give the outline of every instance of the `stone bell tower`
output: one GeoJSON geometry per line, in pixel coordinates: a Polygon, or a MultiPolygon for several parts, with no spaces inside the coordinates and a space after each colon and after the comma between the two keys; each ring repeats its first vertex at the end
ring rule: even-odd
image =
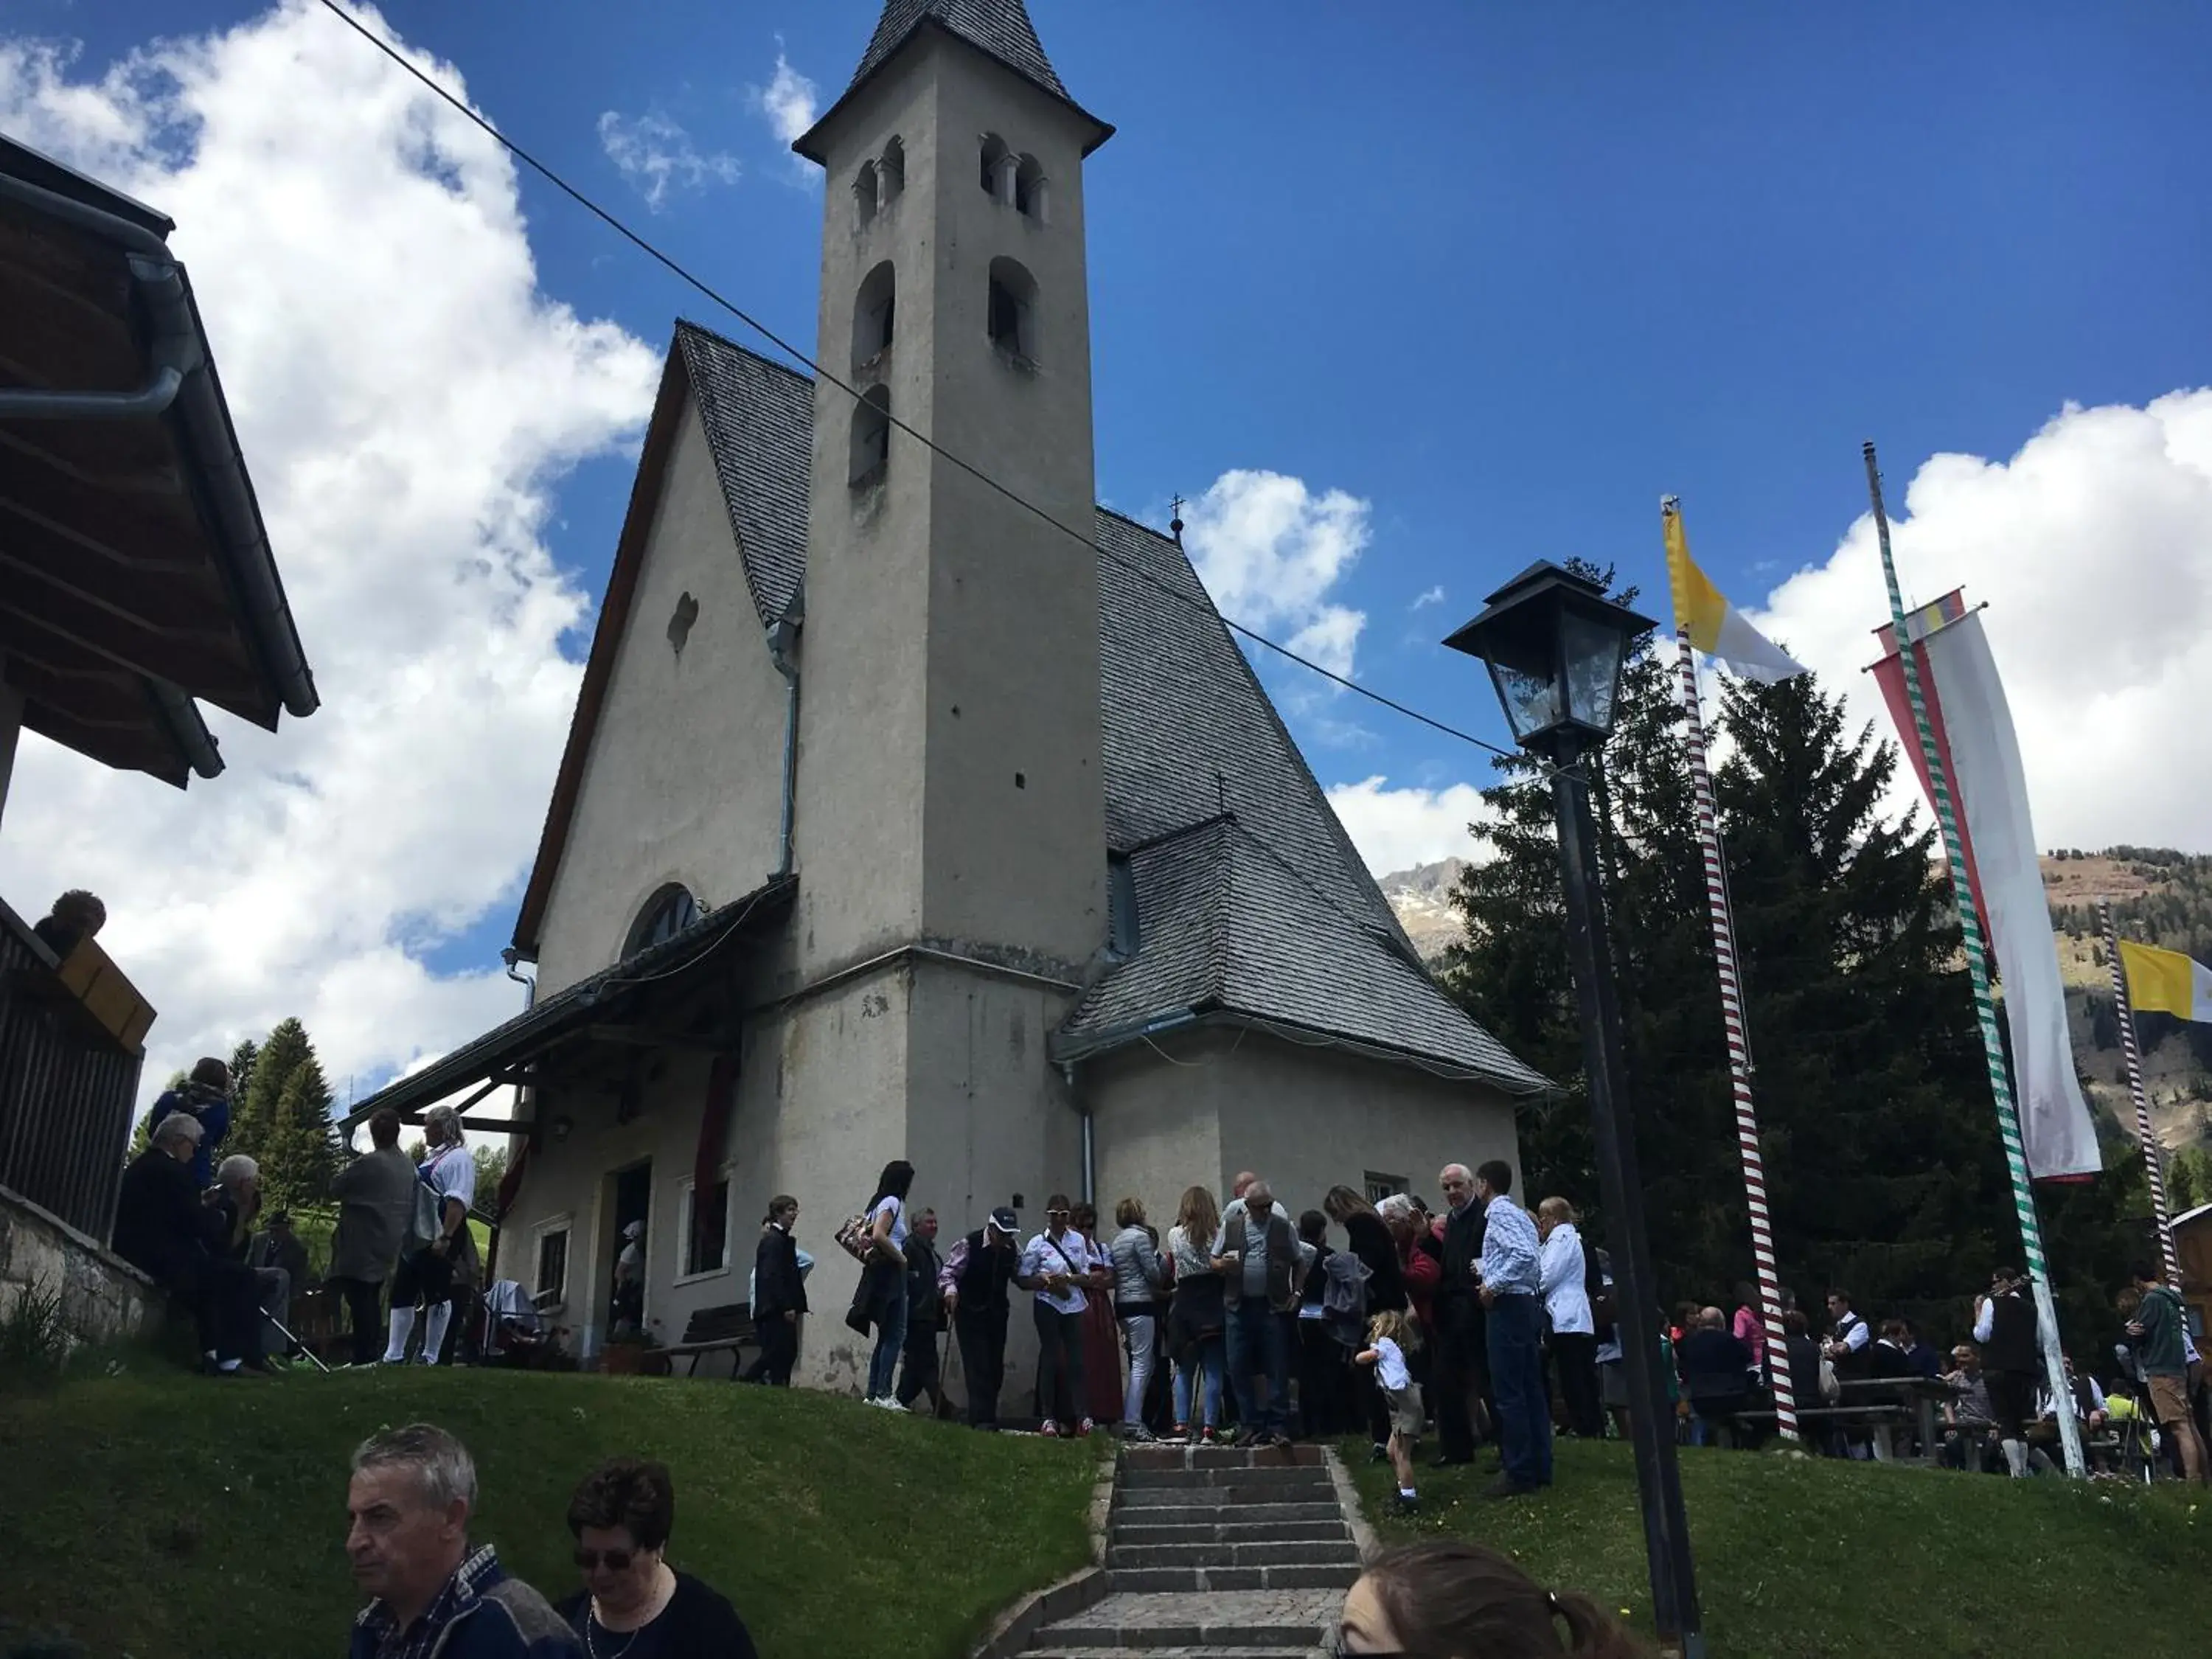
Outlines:
{"type": "Polygon", "coordinates": [[[1078,978],[1105,939],[1105,838],[1100,755],[1099,592],[1093,556],[1094,477],[1082,164],[1112,130],[1074,105],[1045,55],[1020,0],[890,0],[849,88],[794,149],[825,168],[818,361],[862,393],[817,384],[804,632],[799,820],[801,967],[828,968],[918,940],[1063,981],[1078,978]],[[1020,498],[1019,503],[891,423],[902,422],[1020,498]]]}

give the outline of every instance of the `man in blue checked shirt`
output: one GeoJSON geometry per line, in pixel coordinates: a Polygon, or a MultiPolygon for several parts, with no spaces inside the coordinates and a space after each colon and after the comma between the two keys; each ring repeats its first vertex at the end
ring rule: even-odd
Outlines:
{"type": "Polygon", "coordinates": [[[1483,1495],[1494,1498],[1516,1498],[1553,1483],[1552,1425],[1540,1345],[1543,1314],[1538,1231],[1531,1216],[1510,1197],[1513,1173],[1505,1162],[1492,1160],[1476,1170],[1475,1194],[1485,1211],[1485,1230],[1480,1261],[1480,1299],[1486,1311],[1486,1349],[1502,1442],[1503,1473],[1483,1495]]]}

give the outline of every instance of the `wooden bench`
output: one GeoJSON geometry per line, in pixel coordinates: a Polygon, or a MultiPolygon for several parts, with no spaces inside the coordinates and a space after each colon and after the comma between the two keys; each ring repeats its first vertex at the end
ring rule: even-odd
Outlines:
{"type": "Polygon", "coordinates": [[[748,1302],[696,1310],[690,1316],[679,1343],[648,1349],[642,1358],[657,1370],[672,1369],[672,1359],[682,1357],[690,1361],[687,1375],[696,1375],[700,1357],[724,1351],[732,1353],[733,1378],[740,1367],[742,1348],[757,1345],[757,1329],[748,1302]]]}

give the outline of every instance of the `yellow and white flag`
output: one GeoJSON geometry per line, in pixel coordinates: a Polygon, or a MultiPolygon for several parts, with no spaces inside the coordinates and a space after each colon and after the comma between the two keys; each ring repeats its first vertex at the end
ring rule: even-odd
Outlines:
{"type": "Polygon", "coordinates": [[[2130,1003],[2134,1012],[2160,1012],[2191,1022],[2212,1022],[2212,971],[2182,953],[2122,939],[2118,946],[2125,969],[2130,1003]]]}
{"type": "Polygon", "coordinates": [[[1691,558],[1678,507],[1670,497],[1662,506],[1663,532],[1677,628],[1686,629],[1692,647],[1718,659],[1737,677],[1763,684],[1775,684],[1809,672],[1747,623],[1719,592],[1691,558]]]}

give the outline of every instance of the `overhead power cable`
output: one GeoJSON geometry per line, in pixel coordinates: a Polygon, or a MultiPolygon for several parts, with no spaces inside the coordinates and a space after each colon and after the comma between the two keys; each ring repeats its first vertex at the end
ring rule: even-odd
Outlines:
{"type": "MultiPolygon", "coordinates": [[[[878,410],[892,427],[1010,502],[1084,547],[1095,557],[1108,560],[1177,602],[1204,610],[1233,633],[1340,687],[1417,722],[1500,758],[1529,763],[1548,776],[1552,768],[1520,751],[1507,750],[1364,685],[1223,614],[1208,600],[1204,604],[1133,561],[1110,550],[895,416],[878,410]]],[[[319,0],[324,8],[524,164],[627,241],[812,374],[859,403],[860,392],[639,234],[480,115],[334,0],[319,0]]]]}

